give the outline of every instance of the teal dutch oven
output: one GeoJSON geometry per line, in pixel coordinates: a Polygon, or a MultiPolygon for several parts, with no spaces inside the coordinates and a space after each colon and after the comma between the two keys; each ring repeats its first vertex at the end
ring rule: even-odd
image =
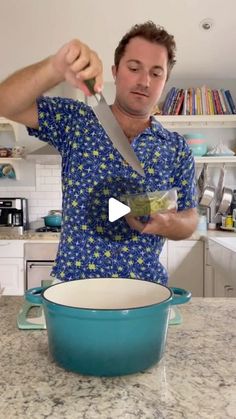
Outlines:
{"type": "Polygon", "coordinates": [[[81,374],[99,376],[116,376],[134,373],[147,369],[159,361],[164,353],[171,305],[182,304],[190,300],[191,293],[179,288],[169,288],[160,284],[141,280],[126,279],[94,278],[96,279],[77,280],[55,284],[45,289],[41,288],[34,288],[26,291],[26,299],[35,304],[43,304],[48,336],[49,350],[54,360],[64,368],[81,374]]]}

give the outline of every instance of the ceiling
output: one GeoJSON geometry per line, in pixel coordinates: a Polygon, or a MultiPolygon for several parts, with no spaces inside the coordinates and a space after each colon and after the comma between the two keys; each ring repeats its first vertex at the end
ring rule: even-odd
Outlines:
{"type": "Polygon", "coordinates": [[[236,56],[235,52],[236,38],[236,0],[230,0],[166,0],[121,0],[117,1],[107,0],[10,0],[0,0],[0,47],[1,55],[0,80],[20,68],[42,59],[55,52],[62,45],[71,39],[78,37],[98,52],[103,61],[105,82],[111,80],[111,66],[113,62],[113,52],[120,39],[133,24],[151,20],[165,27],[166,30],[175,36],[177,44],[177,62],[172,74],[172,78],[193,79],[236,79],[236,56]],[[212,30],[204,31],[200,26],[200,22],[208,17],[213,20],[212,30]]]}

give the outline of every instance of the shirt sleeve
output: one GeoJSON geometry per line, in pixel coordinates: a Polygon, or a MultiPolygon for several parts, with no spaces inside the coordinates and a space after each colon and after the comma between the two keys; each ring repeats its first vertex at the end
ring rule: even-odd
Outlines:
{"type": "Polygon", "coordinates": [[[77,125],[83,125],[84,123],[82,119],[84,117],[86,105],[84,103],[65,98],[41,96],[37,100],[39,128],[37,129],[26,127],[29,135],[35,137],[52,145],[62,154],[69,146],[69,140],[72,135],[72,131],[75,130],[77,125]],[[76,120],[76,126],[74,125],[76,120]]]}
{"type": "Polygon", "coordinates": [[[174,176],[174,186],[177,187],[178,201],[178,210],[182,210],[197,207],[196,177],[195,179],[195,164],[193,155],[184,138],[177,133],[178,137],[179,145],[177,155],[175,171],[174,176]]]}

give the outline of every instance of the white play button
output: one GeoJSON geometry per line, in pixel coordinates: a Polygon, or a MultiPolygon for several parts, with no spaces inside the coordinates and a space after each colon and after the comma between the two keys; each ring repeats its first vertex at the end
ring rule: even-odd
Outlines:
{"type": "Polygon", "coordinates": [[[131,209],[126,205],[114,198],[110,198],[108,204],[108,209],[109,221],[112,222],[116,221],[117,220],[127,214],[130,213],[131,209]]]}

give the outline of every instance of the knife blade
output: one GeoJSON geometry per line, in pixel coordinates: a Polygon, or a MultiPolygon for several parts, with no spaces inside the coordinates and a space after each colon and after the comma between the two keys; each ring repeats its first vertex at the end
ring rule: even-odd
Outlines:
{"type": "Polygon", "coordinates": [[[113,145],[118,151],[126,162],[139,174],[144,177],[146,176],[140,162],[137,157],[127,138],[115,117],[113,114],[102,93],[96,93],[93,88],[94,84],[94,80],[86,80],[85,83],[90,91],[95,97],[98,103],[96,106],[93,106],[93,110],[113,145]]]}

